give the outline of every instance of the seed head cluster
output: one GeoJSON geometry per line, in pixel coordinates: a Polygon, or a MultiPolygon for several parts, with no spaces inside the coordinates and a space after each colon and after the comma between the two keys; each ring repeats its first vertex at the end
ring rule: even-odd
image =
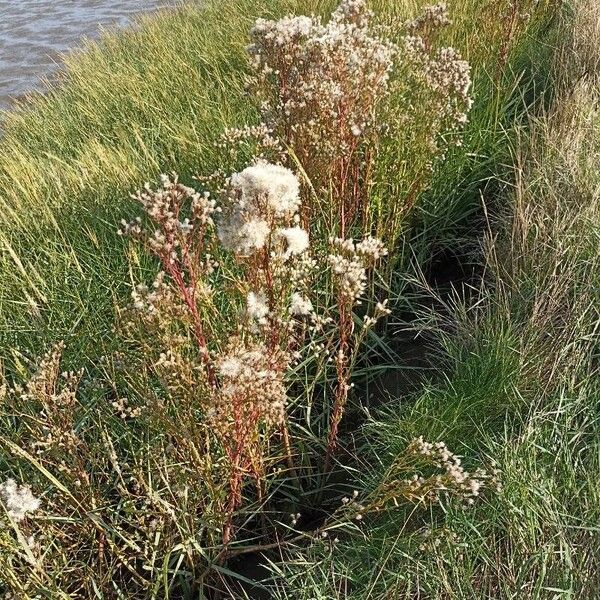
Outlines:
{"type": "Polygon", "coordinates": [[[249,426],[259,421],[271,426],[282,423],[286,401],[286,392],[283,376],[287,368],[287,360],[284,354],[278,352],[274,354],[261,344],[257,344],[247,347],[238,338],[232,338],[226,351],[216,360],[221,384],[215,405],[214,422],[217,427],[226,428],[223,434],[232,435],[232,428],[249,426]]]}
{"type": "Polygon", "coordinates": [[[8,515],[15,521],[19,522],[25,519],[27,513],[37,511],[41,504],[39,499],[34,496],[29,486],[25,484],[19,485],[11,478],[0,484],[0,499],[8,515]]]}
{"type": "Polygon", "coordinates": [[[300,205],[300,190],[299,181],[292,171],[284,167],[263,162],[248,167],[231,177],[230,198],[219,225],[218,234],[224,247],[236,253],[248,254],[265,248],[275,228],[284,224],[289,224],[300,205]]]}
{"type": "MultiPolygon", "coordinates": [[[[402,47],[404,59],[412,68],[415,87],[423,86],[429,92],[422,98],[427,110],[429,136],[428,143],[433,156],[440,154],[442,139],[462,129],[468,120],[468,115],[473,103],[471,95],[471,76],[469,63],[463,59],[458,51],[451,47],[433,48],[432,37],[441,28],[450,23],[445,4],[426,7],[420,17],[408,24],[408,34],[403,39],[402,47]]],[[[456,144],[460,144],[460,136],[449,137],[456,144]]]]}
{"type": "Polygon", "coordinates": [[[289,228],[283,228],[279,230],[280,235],[283,237],[286,243],[286,257],[303,253],[309,246],[309,237],[307,232],[297,225],[289,228]]]}
{"type": "Polygon", "coordinates": [[[379,239],[370,236],[357,243],[350,239],[334,238],[330,240],[333,250],[328,259],[334,277],[343,297],[351,301],[355,301],[364,293],[367,283],[367,270],[372,267],[383,257],[387,255],[387,250],[379,239]]]}
{"type": "Polygon", "coordinates": [[[369,509],[376,512],[390,505],[397,506],[401,500],[416,503],[425,503],[432,504],[439,503],[445,499],[456,499],[466,505],[473,504],[485,485],[497,488],[497,472],[492,473],[480,468],[472,473],[465,470],[459,457],[452,453],[443,442],[430,443],[420,437],[411,441],[403,453],[398,456],[383,482],[365,503],[369,509]]]}
{"type": "Polygon", "coordinates": [[[468,504],[472,504],[479,494],[486,475],[484,471],[478,470],[472,474],[465,470],[461,463],[461,459],[450,451],[444,442],[431,443],[426,441],[421,436],[412,441],[407,449],[407,453],[423,458],[433,466],[443,471],[443,473],[433,476],[433,480],[420,476],[414,476],[405,482],[413,489],[420,490],[426,487],[430,487],[425,497],[431,501],[438,501],[441,493],[451,493],[464,499],[468,504]]]}
{"type": "Polygon", "coordinates": [[[256,75],[253,84],[263,100],[263,118],[276,135],[292,146],[302,161],[317,156],[332,162],[337,158],[353,152],[356,146],[356,138],[364,136],[373,125],[377,103],[387,92],[387,86],[397,49],[391,42],[377,38],[369,29],[370,14],[364,0],[343,0],[326,24],[316,17],[287,17],[274,21],[259,19],[250,33],[254,42],[249,48],[256,75]]]}
{"type": "Polygon", "coordinates": [[[408,30],[425,36],[432,31],[449,25],[451,22],[445,1],[434,5],[429,5],[423,8],[419,16],[407,24],[408,30]]]}
{"type": "Polygon", "coordinates": [[[253,319],[262,324],[266,323],[266,317],[268,316],[269,312],[268,300],[264,292],[249,292],[247,296],[247,313],[250,319],[253,319]]]}
{"type": "Polygon", "coordinates": [[[186,242],[196,227],[202,230],[213,225],[213,215],[217,211],[216,203],[207,192],[202,194],[189,187],[179,183],[176,174],[172,177],[162,174],[160,180],[160,187],[154,191],[149,184],[132,197],[140,202],[151,221],[157,228],[153,231],[146,231],[143,227],[140,217],[131,222],[123,221],[119,233],[143,240],[153,254],[160,256],[168,263],[173,264],[180,260],[181,248],[186,246],[186,242]],[[187,217],[182,214],[186,207],[190,209],[187,217]]]}
{"type": "Polygon", "coordinates": [[[290,313],[295,316],[307,316],[312,314],[314,309],[311,301],[298,292],[294,292],[291,297],[290,309],[290,313]]]}
{"type": "Polygon", "coordinates": [[[360,521],[366,514],[379,512],[400,506],[402,502],[431,505],[452,499],[458,500],[465,506],[472,505],[485,487],[499,489],[498,477],[500,473],[495,469],[490,471],[479,468],[472,473],[465,470],[459,457],[451,453],[444,442],[430,443],[420,437],[411,441],[403,452],[399,454],[381,483],[376,489],[359,501],[358,492],[354,492],[352,498],[346,497],[342,499],[342,505],[340,510],[355,520],[360,521]]]}
{"type": "Polygon", "coordinates": [[[15,386],[9,396],[13,402],[29,404],[38,411],[30,432],[22,433],[22,443],[29,446],[30,451],[37,455],[41,460],[50,453],[64,451],[75,453],[80,444],[80,440],[74,428],[75,413],[78,406],[76,394],[81,372],[60,371],[60,360],[65,344],[58,343],[41,358],[35,372],[24,386],[15,386]]]}

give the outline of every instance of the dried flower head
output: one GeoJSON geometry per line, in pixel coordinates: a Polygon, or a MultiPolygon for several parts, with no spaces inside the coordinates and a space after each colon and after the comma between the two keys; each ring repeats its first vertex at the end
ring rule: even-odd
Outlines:
{"type": "MultiPolygon", "coordinates": [[[[443,47],[434,52],[419,35],[409,35],[404,38],[405,59],[412,65],[415,79],[422,84],[429,93],[424,102],[428,109],[429,144],[433,158],[440,152],[440,141],[443,136],[460,130],[468,120],[468,114],[472,106],[470,64],[463,59],[457,50],[451,47],[443,47]]],[[[460,143],[459,138],[455,138],[455,143],[460,143]]]]}
{"type": "Polygon", "coordinates": [[[309,236],[307,232],[299,226],[288,228],[284,228],[279,230],[280,235],[285,239],[287,246],[285,256],[287,257],[300,254],[309,248],[309,236]]]}
{"type": "Polygon", "coordinates": [[[298,292],[294,292],[291,298],[290,309],[290,313],[295,316],[307,316],[313,313],[314,308],[311,301],[303,296],[298,292]]]}
{"type": "Polygon", "coordinates": [[[299,182],[296,176],[288,169],[277,165],[261,162],[233,175],[231,179],[229,204],[219,225],[219,238],[225,247],[237,253],[247,254],[264,248],[275,226],[288,225],[300,206],[299,182]]]}
{"type": "Polygon", "coordinates": [[[11,518],[18,522],[23,520],[28,512],[33,512],[39,509],[40,505],[40,500],[34,496],[29,486],[25,484],[19,485],[12,479],[10,478],[0,485],[0,499],[4,505],[6,511],[11,518]]]}
{"type": "Polygon", "coordinates": [[[423,8],[421,14],[416,18],[407,24],[407,29],[412,32],[416,32],[425,34],[429,33],[433,30],[449,25],[451,22],[448,12],[446,2],[441,2],[434,5],[430,5],[423,8]]]}
{"type": "Polygon", "coordinates": [[[379,239],[370,236],[357,243],[350,239],[334,238],[330,240],[335,252],[331,253],[328,258],[334,277],[343,297],[351,301],[355,301],[362,295],[366,288],[367,276],[367,269],[374,266],[378,260],[387,255],[387,250],[379,239]]]}
{"type": "Polygon", "coordinates": [[[240,203],[261,210],[266,214],[272,214],[277,217],[289,217],[297,211],[300,203],[298,179],[290,170],[281,166],[263,162],[246,168],[239,173],[232,175],[231,180],[232,188],[240,193],[240,203]]]}
{"type": "Polygon", "coordinates": [[[287,17],[277,20],[258,19],[251,33],[253,43],[249,48],[255,73],[252,84],[261,101],[262,118],[274,135],[290,146],[309,174],[315,186],[327,185],[332,175],[338,173],[341,164],[350,162],[361,170],[357,148],[373,129],[379,102],[386,95],[397,49],[393,43],[377,37],[369,27],[370,13],[364,0],[342,0],[326,24],[316,17],[287,17]]]}
{"type": "Polygon", "coordinates": [[[287,367],[285,355],[278,351],[273,352],[259,344],[246,347],[238,338],[233,338],[230,342],[227,350],[217,361],[218,374],[220,379],[219,395],[216,399],[214,418],[215,425],[226,435],[230,434],[230,427],[236,423],[244,424],[250,433],[254,431],[252,424],[259,422],[275,425],[282,422],[287,397],[283,377],[287,367]]]}
{"type": "Polygon", "coordinates": [[[255,320],[261,324],[266,324],[266,318],[269,313],[269,308],[267,298],[264,292],[249,292],[247,296],[247,314],[249,318],[255,320]]]}

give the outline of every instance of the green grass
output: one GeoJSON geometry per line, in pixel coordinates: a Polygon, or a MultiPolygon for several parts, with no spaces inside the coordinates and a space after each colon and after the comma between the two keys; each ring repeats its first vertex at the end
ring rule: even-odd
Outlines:
{"type": "Polygon", "coordinates": [[[369,490],[382,481],[387,467],[414,436],[444,441],[457,451],[471,468],[481,461],[495,461],[502,474],[502,491],[485,495],[481,503],[469,511],[451,502],[442,510],[393,510],[374,517],[359,529],[344,531],[335,547],[324,541],[298,552],[274,570],[292,584],[280,587],[281,598],[367,598],[505,599],[596,598],[598,591],[598,549],[600,545],[598,518],[600,459],[598,361],[600,258],[597,241],[600,228],[599,162],[600,124],[598,117],[600,83],[595,72],[582,81],[572,77],[571,63],[562,63],[561,92],[544,118],[533,120],[532,128],[515,149],[517,175],[515,187],[504,198],[507,204],[489,232],[485,253],[486,284],[471,302],[453,301],[444,322],[453,321],[451,334],[447,326],[438,330],[437,366],[443,369],[410,398],[389,403],[358,436],[357,471],[368,474],[354,484],[360,490],[369,490]],[[436,543],[422,548],[424,527],[430,530],[436,543]]]}
{"type": "MultiPolygon", "coordinates": [[[[468,301],[444,298],[443,327],[429,327],[436,342],[435,373],[410,394],[394,398],[356,434],[361,477],[350,475],[362,493],[378,483],[387,466],[413,436],[443,440],[471,466],[493,458],[502,472],[503,489],[467,512],[452,504],[436,511],[395,511],[339,533],[339,544],[317,543],[298,551],[273,570],[286,573],[278,582],[281,598],[307,599],[459,598],[595,598],[599,587],[600,453],[597,370],[600,205],[598,173],[600,169],[597,58],[589,24],[598,27],[592,14],[578,31],[583,14],[547,0],[511,35],[506,65],[499,65],[507,2],[490,3],[468,0],[451,6],[454,21],[443,40],[461,50],[473,67],[475,102],[463,147],[451,152],[419,199],[415,210],[398,231],[397,305],[423,311],[402,295],[408,289],[421,301],[429,292],[411,283],[445,251],[478,264],[485,275],[481,288],[468,301]],[[419,530],[432,526],[441,544],[421,551],[419,530]],[[574,83],[584,73],[588,83],[574,83]]],[[[132,286],[155,268],[115,234],[120,220],[138,214],[128,194],[162,172],[177,170],[184,182],[223,165],[212,143],[224,127],[256,122],[256,110],[244,95],[247,31],[257,16],[328,11],[334,3],[317,0],[212,1],[143,19],[138,30],[110,34],[68,58],[62,84],[4,117],[0,154],[0,358],[10,374],[21,374],[30,359],[57,339],[67,342],[66,366],[93,368],[100,356],[118,347],[114,309],[125,302],[132,286]]],[[[389,167],[406,158],[393,144],[381,156],[380,201],[398,198],[404,188],[389,167]]],[[[372,4],[384,22],[391,15],[415,15],[421,2],[378,0],[372,4]]],[[[145,436],[119,430],[114,435],[135,447],[145,436]]]]}
{"type": "MultiPolygon", "coordinates": [[[[29,357],[60,338],[65,340],[72,356],[95,360],[113,340],[113,308],[116,299],[127,295],[132,279],[124,247],[115,234],[120,219],[130,217],[134,210],[128,194],[161,172],[177,170],[185,182],[198,172],[206,173],[220,166],[212,143],[223,127],[256,121],[256,114],[243,94],[248,29],[256,17],[294,12],[326,11],[333,3],[284,0],[255,2],[242,0],[230,3],[210,2],[143,20],[139,30],[106,35],[102,41],[68,57],[62,85],[5,117],[0,160],[0,352],[8,366],[19,361],[19,351],[29,357]]],[[[460,48],[474,65],[476,102],[465,148],[448,160],[431,193],[425,195],[409,240],[424,258],[432,247],[440,248],[457,242],[456,222],[464,223],[479,207],[479,191],[507,158],[506,115],[522,101],[515,78],[531,79],[532,66],[541,62],[548,47],[534,41],[545,33],[552,4],[541,4],[535,20],[515,37],[510,55],[513,72],[497,90],[492,74],[502,33],[493,19],[491,32],[474,27],[482,13],[477,2],[462,3],[446,40],[460,48]]],[[[383,15],[417,13],[417,5],[380,2],[374,7],[383,15]]],[[[393,182],[386,197],[396,197],[393,182]]]]}
{"type": "MultiPolygon", "coordinates": [[[[409,515],[401,511],[390,511],[362,525],[362,531],[344,531],[336,533],[340,540],[332,547],[327,543],[319,543],[294,555],[276,571],[288,584],[281,587],[280,597],[300,600],[341,598],[346,599],[420,598],[505,599],[596,598],[599,583],[597,549],[600,541],[597,479],[600,462],[597,403],[598,389],[591,382],[574,393],[563,392],[539,406],[526,418],[493,439],[481,432],[477,440],[481,456],[493,457],[502,473],[503,491],[487,496],[475,508],[467,509],[451,505],[431,513],[421,510],[409,515]],[[422,548],[424,530],[433,531],[429,546],[422,548]]],[[[389,425],[396,422],[391,419],[376,426],[378,454],[364,461],[370,465],[376,460],[390,461],[395,450],[401,451],[406,439],[389,425]]],[[[368,480],[364,484],[368,490],[373,481],[368,480]]]]}
{"type": "Polygon", "coordinates": [[[111,339],[112,312],[114,297],[124,295],[131,281],[123,245],[115,235],[120,219],[131,216],[133,204],[128,195],[147,180],[155,180],[159,173],[177,169],[188,182],[195,172],[215,170],[213,141],[223,127],[252,119],[242,99],[246,32],[251,22],[249,5],[257,12],[265,12],[255,2],[226,7],[191,8],[145,20],[140,30],[107,36],[98,44],[67,58],[67,71],[62,86],[6,118],[0,160],[0,195],[2,199],[2,244],[0,300],[1,345],[5,353],[15,346],[37,350],[49,342],[63,337],[76,353],[96,355],[96,349],[111,339]]]}

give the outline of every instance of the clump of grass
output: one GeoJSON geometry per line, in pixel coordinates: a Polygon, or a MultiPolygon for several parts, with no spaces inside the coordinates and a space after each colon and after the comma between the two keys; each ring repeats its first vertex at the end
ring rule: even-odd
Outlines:
{"type": "MultiPolygon", "coordinates": [[[[542,461],[557,437],[577,429],[593,448],[595,415],[584,408],[595,391],[591,355],[598,319],[591,280],[599,262],[592,234],[597,218],[595,136],[583,135],[582,115],[595,110],[594,90],[583,87],[535,126],[531,144],[521,147],[510,211],[493,213],[485,256],[488,278],[474,307],[459,300],[445,312],[448,327],[438,330],[448,381],[428,381],[410,404],[368,423],[351,458],[340,431],[366,340],[385,345],[374,326],[391,311],[381,299],[390,277],[372,276],[378,263],[390,245],[392,265],[409,266],[401,251],[422,252],[455,241],[458,225],[472,215],[472,196],[483,189],[482,173],[500,183],[499,163],[508,147],[502,131],[526,106],[540,108],[535,72],[523,88],[531,53],[552,54],[531,40],[551,28],[559,7],[553,2],[493,3],[481,33],[473,35],[480,4],[465,3],[451,20],[444,4],[428,7],[417,19],[402,5],[383,3],[376,21],[362,0],[343,0],[329,21],[315,16],[259,20],[253,30],[253,65],[244,59],[249,5],[243,0],[227,6],[228,20],[217,3],[169,14],[124,37],[111,37],[74,59],[64,87],[7,118],[5,135],[14,155],[0,157],[0,185],[9,190],[0,224],[4,246],[0,312],[12,329],[4,334],[12,343],[25,338],[16,328],[34,316],[38,335],[29,348],[55,337],[67,338],[68,353],[59,345],[34,368],[28,351],[12,350],[0,411],[0,444],[5,451],[0,497],[6,526],[0,537],[1,590],[23,597],[212,597],[227,589],[229,558],[276,550],[286,557],[271,591],[285,597],[393,597],[505,594],[524,589],[532,595],[567,586],[582,593],[594,588],[583,572],[594,563],[592,522],[582,518],[574,535],[562,509],[587,511],[596,464],[577,439],[554,463],[542,461]],[[174,168],[181,173],[135,195],[147,214],[132,221],[128,189],[174,168]],[[143,244],[128,244],[124,259],[116,257],[112,229],[125,216],[122,231],[143,244]],[[574,567],[554,557],[555,539],[572,554],[583,547],[574,567]],[[74,344],[64,330],[83,319],[84,334],[74,344]],[[39,235],[52,242],[41,254],[27,243],[39,235]],[[133,306],[122,308],[127,278],[133,280],[133,306]],[[88,371],[69,371],[74,356],[80,366],[88,355],[95,359],[88,371]],[[354,479],[357,490],[346,499],[339,476],[354,479]],[[98,332],[109,338],[92,352],[86,342],[98,332]],[[471,62],[477,83],[471,124],[471,62]],[[349,462],[365,476],[345,475],[340,467],[349,462]],[[592,474],[581,486],[575,471],[583,466],[592,474]],[[257,103],[243,96],[248,74],[257,103]],[[16,291],[23,306],[5,310],[16,291]],[[557,465],[566,483],[554,489],[557,465]],[[530,526],[525,532],[516,525],[525,513],[530,526]],[[541,479],[548,496],[535,498],[541,479]],[[323,513],[309,525],[310,510],[323,513]],[[543,518],[553,523],[550,539],[543,518]],[[530,472],[532,484],[517,477],[530,472]]],[[[281,0],[267,7],[278,17],[298,3],[281,0]]],[[[306,1],[301,9],[327,14],[330,4],[306,1]]],[[[587,64],[594,64],[584,43],[578,45],[587,64]]]]}
{"type": "Polygon", "coordinates": [[[598,500],[598,463],[597,346],[600,315],[596,301],[600,260],[596,241],[599,221],[598,168],[598,79],[577,80],[571,52],[559,53],[556,73],[560,91],[549,113],[533,122],[530,137],[523,137],[519,143],[516,184],[502,213],[492,221],[485,254],[486,284],[470,305],[457,297],[447,311],[442,330],[446,378],[426,384],[411,403],[391,404],[365,430],[356,462],[369,474],[356,484],[361,489],[377,489],[389,479],[389,467],[415,432],[461,447],[465,462],[486,457],[498,467],[501,489],[470,512],[459,511],[449,502],[443,509],[373,518],[357,529],[344,531],[336,544],[320,543],[292,554],[290,560],[274,568],[280,598],[415,598],[506,598],[593,597],[597,594],[598,500]]]}

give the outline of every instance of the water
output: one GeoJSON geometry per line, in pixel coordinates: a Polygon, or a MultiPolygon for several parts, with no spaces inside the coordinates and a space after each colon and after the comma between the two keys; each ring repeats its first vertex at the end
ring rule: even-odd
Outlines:
{"type": "Polygon", "coordinates": [[[81,44],[81,37],[93,38],[98,36],[99,27],[127,26],[134,15],[174,5],[176,1],[166,0],[0,0],[0,109],[9,108],[12,100],[32,90],[42,88],[40,78],[49,76],[59,68],[60,54],[81,44]]]}

